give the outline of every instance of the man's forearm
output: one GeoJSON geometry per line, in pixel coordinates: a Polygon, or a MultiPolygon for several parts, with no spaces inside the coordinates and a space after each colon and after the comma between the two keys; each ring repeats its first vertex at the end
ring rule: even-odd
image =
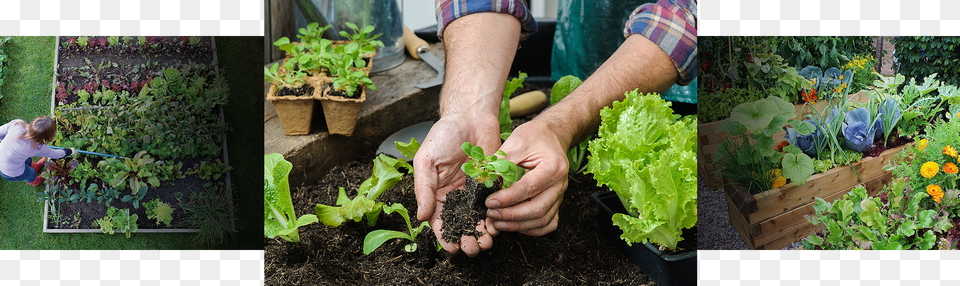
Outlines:
{"type": "Polygon", "coordinates": [[[662,49],[645,37],[636,34],[629,37],[607,61],[576,90],[555,106],[550,108],[538,117],[549,128],[557,132],[562,145],[568,148],[596,130],[600,123],[600,110],[616,101],[624,99],[624,93],[639,88],[640,93],[663,92],[678,80],[679,75],[673,62],[662,49]]]}
{"type": "Polygon", "coordinates": [[[440,116],[471,110],[495,116],[498,112],[504,84],[515,55],[520,35],[520,22],[513,16],[506,14],[489,12],[472,14],[455,20],[446,27],[444,40],[446,56],[444,83],[442,87],[440,102],[440,116]]]}

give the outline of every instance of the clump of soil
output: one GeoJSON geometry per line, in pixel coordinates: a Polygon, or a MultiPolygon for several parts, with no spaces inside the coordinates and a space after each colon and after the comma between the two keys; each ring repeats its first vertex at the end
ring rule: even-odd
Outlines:
{"type": "Polygon", "coordinates": [[[476,229],[476,225],[485,218],[487,209],[485,205],[485,198],[500,189],[501,185],[500,180],[497,180],[492,187],[488,188],[471,177],[467,176],[465,184],[465,188],[452,191],[447,194],[441,214],[443,239],[448,242],[459,244],[461,236],[471,235],[478,238],[483,234],[476,229]]]}
{"type": "Polygon", "coordinates": [[[329,90],[328,95],[333,96],[337,96],[346,98],[355,99],[359,98],[365,87],[361,86],[358,86],[354,93],[354,97],[348,97],[345,90],[331,89],[329,90]]]}
{"type": "Polygon", "coordinates": [[[314,87],[308,84],[304,84],[297,87],[280,87],[277,92],[277,96],[308,96],[312,95],[314,91],[314,87]]]}

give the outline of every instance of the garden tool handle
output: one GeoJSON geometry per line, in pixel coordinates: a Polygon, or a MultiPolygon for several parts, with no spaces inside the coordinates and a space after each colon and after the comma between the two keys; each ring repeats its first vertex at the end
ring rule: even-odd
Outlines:
{"type": "Polygon", "coordinates": [[[419,53],[428,51],[429,47],[428,43],[414,34],[409,28],[404,25],[403,30],[404,30],[403,37],[406,48],[410,55],[415,59],[420,59],[419,53]]]}

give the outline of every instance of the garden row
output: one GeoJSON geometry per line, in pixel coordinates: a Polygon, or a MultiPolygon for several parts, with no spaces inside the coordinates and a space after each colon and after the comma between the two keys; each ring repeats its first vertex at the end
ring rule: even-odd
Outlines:
{"type": "Polygon", "coordinates": [[[210,54],[212,50],[209,37],[182,36],[178,37],[134,36],[75,36],[71,37],[64,37],[57,51],[66,58],[71,58],[79,56],[100,53],[108,53],[121,56],[145,56],[144,51],[155,57],[163,57],[176,56],[182,54],[196,55],[203,54],[210,54]]]}
{"type": "Polygon", "coordinates": [[[309,134],[316,101],[321,102],[329,133],[351,136],[359,116],[360,107],[366,98],[366,86],[375,91],[376,88],[369,76],[377,47],[383,47],[383,42],[376,40],[380,35],[369,35],[374,30],[373,26],[359,27],[349,22],[345,24],[354,32],[341,31],[339,34],[350,41],[332,41],[320,37],[330,26],[321,27],[315,22],[299,30],[300,42],[291,42],[286,36],[273,43],[287,54],[282,64],[276,63],[270,68],[264,68],[264,79],[272,83],[268,92],[267,100],[273,103],[287,136],[309,134]]]}
{"type": "MultiPolygon", "coordinates": [[[[48,179],[48,188],[40,193],[39,201],[46,202],[49,212],[44,225],[51,230],[70,228],[99,228],[103,233],[125,232],[128,237],[137,230],[167,232],[199,232],[198,241],[217,242],[234,232],[224,136],[225,127],[220,110],[228,101],[228,89],[225,80],[217,73],[215,55],[185,55],[147,64],[147,58],[157,56],[156,50],[176,49],[175,41],[160,37],[156,49],[130,50],[127,55],[137,60],[125,60],[113,50],[81,50],[72,61],[58,56],[57,88],[52,114],[60,129],[53,145],[117,156],[75,156],[49,161],[45,175],[48,179]],[[191,62],[195,58],[211,60],[205,63],[191,62]]],[[[196,44],[208,46],[197,50],[213,51],[211,39],[196,44]]],[[[59,38],[59,44],[68,45],[72,38],[59,38]]]]}
{"type": "MultiPolygon", "coordinates": [[[[822,72],[821,67],[809,66],[799,69],[784,64],[780,55],[750,50],[745,65],[758,82],[774,83],[777,91],[767,98],[736,97],[738,89],[719,90],[720,95],[732,91],[735,104],[724,121],[700,125],[700,154],[706,177],[714,184],[722,177],[731,221],[749,247],[756,249],[778,249],[807,237],[804,242],[808,248],[911,249],[931,249],[935,240],[943,248],[956,248],[955,213],[951,200],[957,195],[948,191],[956,188],[956,150],[956,133],[951,137],[939,129],[951,129],[960,111],[960,93],[955,86],[938,80],[936,74],[906,81],[903,75],[884,77],[872,70],[873,57],[868,55],[846,56],[830,53],[833,58],[841,59],[841,68],[831,67],[822,72]],[[932,141],[942,152],[923,151],[932,141]],[[942,167],[943,177],[935,177],[942,167]],[[765,65],[771,58],[774,65],[765,65]]],[[[770,44],[776,47],[792,40],[775,38],[772,42],[758,41],[759,47],[770,44]]],[[[720,70],[733,70],[721,64],[720,70]]],[[[758,88],[748,84],[747,90],[758,88]]],[[[821,63],[833,61],[821,58],[821,63]]]]}

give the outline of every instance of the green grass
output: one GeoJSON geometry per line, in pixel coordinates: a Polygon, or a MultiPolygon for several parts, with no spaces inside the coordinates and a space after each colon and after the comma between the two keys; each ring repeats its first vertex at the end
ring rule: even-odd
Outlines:
{"type": "MultiPolygon", "coordinates": [[[[228,135],[230,162],[233,167],[231,175],[237,218],[237,227],[241,232],[237,238],[221,245],[199,246],[193,242],[194,234],[154,234],[138,233],[128,239],[121,233],[112,235],[98,234],[46,234],[42,232],[43,205],[36,202],[41,187],[32,187],[22,182],[9,182],[0,179],[0,226],[3,230],[0,249],[241,249],[261,249],[259,233],[260,218],[253,212],[244,212],[241,208],[253,206],[259,208],[259,184],[260,169],[259,145],[244,142],[262,142],[262,127],[256,128],[261,119],[248,116],[259,112],[263,99],[255,95],[261,88],[258,80],[246,75],[258,76],[259,71],[247,66],[260,67],[262,54],[262,37],[250,37],[255,39],[234,38],[218,39],[218,52],[231,88],[230,103],[225,110],[227,120],[233,129],[228,135]]],[[[55,37],[15,37],[7,46],[9,71],[5,83],[0,91],[4,96],[0,103],[0,125],[18,117],[28,121],[35,117],[50,114],[53,83],[55,37]]]]}

